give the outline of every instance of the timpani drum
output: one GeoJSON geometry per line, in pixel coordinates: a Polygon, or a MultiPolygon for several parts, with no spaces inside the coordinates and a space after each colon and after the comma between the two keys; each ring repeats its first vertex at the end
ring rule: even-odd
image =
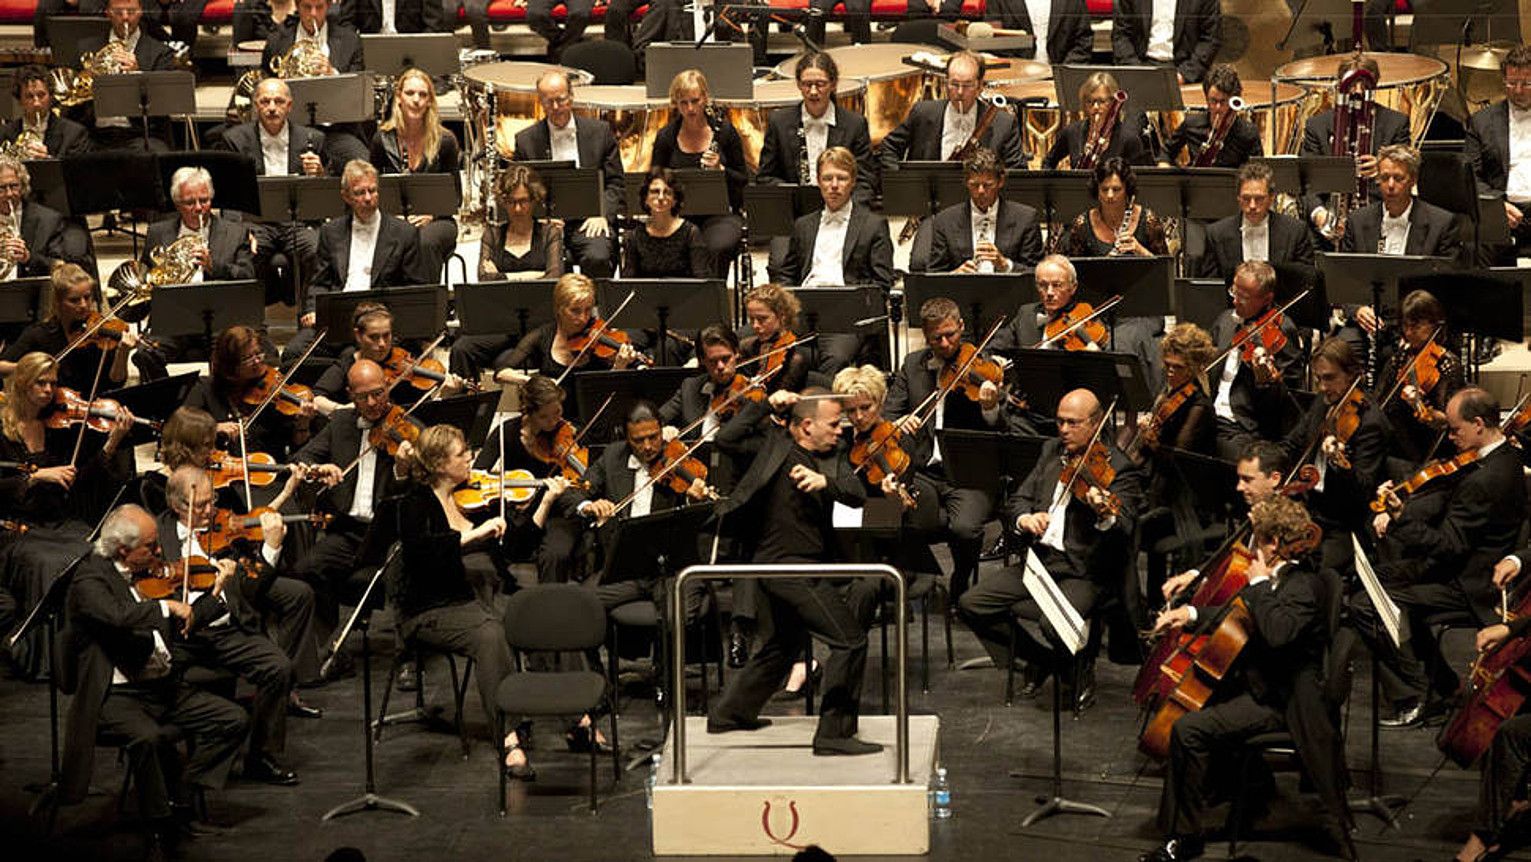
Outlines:
{"type": "MultiPolygon", "coordinates": [[[[542,110],[536,96],[536,80],[547,71],[563,71],[576,86],[587,84],[593,79],[589,72],[541,63],[519,62],[495,62],[475,65],[465,69],[461,73],[464,84],[463,102],[466,115],[465,122],[472,124],[477,132],[476,140],[482,141],[491,121],[494,128],[495,144],[501,156],[509,158],[512,154],[515,134],[542,117],[542,110]]],[[[576,102],[581,95],[576,91],[576,102]]]]}
{"type": "Polygon", "coordinates": [[[991,86],[986,91],[1003,95],[1016,113],[1021,126],[1023,149],[1033,156],[1027,167],[1038,168],[1056,140],[1064,124],[1075,116],[1065,117],[1057,102],[1054,82],[1049,80],[991,86]],[[1035,100],[1028,106],[1025,100],[1035,100]]]}
{"type": "MultiPolygon", "coordinates": [[[[729,120],[742,138],[746,160],[751,171],[757,171],[766,134],[769,115],[772,111],[797,105],[801,102],[801,94],[794,80],[755,81],[753,98],[749,101],[716,99],[718,106],[725,111],[729,120]]],[[[836,105],[864,114],[867,85],[862,79],[841,77],[837,85],[836,105]]]]}
{"type": "Polygon", "coordinates": [[[649,99],[644,85],[603,85],[582,87],[577,90],[574,109],[576,115],[604,120],[611,128],[617,142],[624,170],[636,173],[646,172],[649,168],[655,138],[671,119],[671,106],[666,98],[649,99]]]}
{"type": "MultiPolygon", "coordinates": [[[[1411,140],[1416,146],[1422,138],[1450,82],[1447,64],[1441,59],[1414,54],[1376,53],[1368,52],[1364,56],[1377,62],[1380,74],[1374,97],[1377,103],[1405,114],[1409,119],[1411,140]]],[[[1305,94],[1289,147],[1278,151],[1282,153],[1296,153],[1300,146],[1302,130],[1308,118],[1332,108],[1335,79],[1338,68],[1352,53],[1300,59],[1284,64],[1276,69],[1272,79],[1279,83],[1288,83],[1304,88],[1305,94]]]]}
{"type": "MultiPolygon", "coordinates": [[[[1050,81],[1052,74],[1051,67],[1046,63],[1018,58],[987,57],[983,58],[985,65],[984,84],[986,88],[996,88],[1038,82],[1050,81]]],[[[945,98],[945,74],[936,74],[933,70],[927,69],[929,80],[929,93],[935,98],[945,98]]]]}
{"type": "MultiPolygon", "coordinates": [[[[871,141],[875,149],[886,135],[903,122],[915,103],[921,100],[925,85],[925,70],[904,63],[903,58],[917,51],[926,50],[925,46],[902,43],[882,43],[845,46],[826,50],[837,65],[841,80],[863,79],[866,86],[865,105],[871,141]]],[[[798,57],[793,57],[773,69],[778,78],[794,79],[798,57]]]]}
{"type": "MultiPolygon", "coordinates": [[[[1300,142],[1301,128],[1299,118],[1307,91],[1297,85],[1276,82],[1274,108],[1272,112],[1272,88],[1261,81],[1246,86],[1240,98],[1245,102],[1245,115],[1256,125],[1265,154],[1293,154],[1295,150],[1278,149],[1275,142],[1281,142],[1283,146],[1295,137],[1300,142]]],[[[1158,127],[1163,140],[1167,142],[1171,134],[1184,120],[1186,111],[1206,108],[1205,96],[1200,84],[1185,84],[1181,88],[1185,111],[1173,111],[1159,112],[1158,127]]]]}

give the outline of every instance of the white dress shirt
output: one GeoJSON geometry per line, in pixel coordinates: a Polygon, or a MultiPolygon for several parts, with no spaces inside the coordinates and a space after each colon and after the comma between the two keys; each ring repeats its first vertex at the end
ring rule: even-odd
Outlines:
{"type": "Polygon", "coordinates": [[[1042,61],[1048,61],[1047,46],[1052,0],[1024,0],[1030,20],[1036,48],[1036,58],[1042,61]]]}
{"type": "Polygon", "coordinates": [[[977,103],[966,113],[959,112],[954,102],[948,99],[943,119],[940,156],[943,161],[949,159],[953,153],[967,143],[975,129],[977,117],[977,103]]]}
{"type": "Polygon", "coordinates": [[[1214,413],[1217,418],[1231,422],[1235,420],[1231,405],[1231,388],[1238,373],[1240,361],[1240,350],[1231,350],[1223,362],[1214,400],[1214,413]]]}
{"type": "MultiPolygon", "coordinates": [[[[1389,216],[1384,206],[1382,214],[1380,237],[1380,247],[1376,253],[1394,255],[1403,255],[1406,249],[1409,226],[1409,218],[1413,204],[1412,199],[1409,205],[1397,218],[1389,216]]],[[[1370,253],[1370,249],[1359,249],[1363,253],[1370,253]]]]}
{"type": "Polygon", "coordinates": [[[807,153],[808,176],[803,182],[810,183],[817,183],[817,166],[818,158],[827,147],[830,127],[836,126],[836,105],[831,101],[822,117],[815,118],[808,114],[805,109],[802,115],[802,122],[807,153]]]}
{"type": "Polygon", "coordinates": [[[550,138],[550,160],[555,161],[571,161],[576,167],[580,167],[579,162],[577,124],[572,116],[569,121],[561,130],[549,122],[550,138]]]}
{"type": "Polygon", "coordinates": [[[269,135],[258,121],[256,125],[258,142],[261,149],[265,176],[289,176],[288,163],[288,156],[291,128],[291,123],[284,122],[281,131],[275,136],[269,135]]]}
{"type": "MultiPolygon", "coordinates": [[[[146,681],[163,677],[169,672],[172,659],[170,651],[159,629],[155,628],[152,632],[154,646],[153,651],[136,681],[146,681]]],[[[114,561],[113,565],[118,573],[124,578],[135,601],[141,602],[146,600],[134,587],[132,573],[119,563],[114,561]]],[[[129,683],[129,678],[121,669],[113,667],[111,685],[123,685],[129,683]]],[[[158,599],[157,603],[161,612],[167,619],[171,617],[167,601],[158,599]]]]}
{"type": "Polygon", "coordinates": [[[1153,0],[1147,50],[1148,59],[1163,62],[1173,60],[1173,37],[1177,0],[1153,0]]]}
{"type": "MultiPolygon", "coordinates": [[[[986,210],[980,210],[970,200],[970,227],[975,253],[979,244],[985,242],[994,244],[996,238],[999,203],[998,199],[986,210]]],[[[990,273],[995,271],[995,265],[988,261],[981,261],[977,268],[980,273],[990,273]]],[[[1006,266],[1003,271],[1009,271],[1010,267],[1006,266]]]]}
{"type": "Polygon", "coordinates": [[[1241,217],[1241,229],[1243,256],[1244,261],[1269,261],[1269,249],[1270,219],[1268,214],[1259,224],[1253,224],[1241,217]]]}
{"type": "Polygon", "coordinates": [[[397,0],[381,0],[381,19],[380,32],[384,34],[394,34],[398,33],[396,21],[397,0]]]}
{"type": "Polygon", "coordinates": [[[833,211],[826,209],[821,212],[820,224],[816,238],[810,270],[803,279],[803,286],[844,286],[843,255],[847,238],[848,224],[853,202],[848,202],[840,211],[833,211]]]}
{"type": "Polygon", "coordinates": [[[368,432],[373,426],[373,422],[358,415],[356,421],[361,433],[361,448],[356,468],[357,480],[352,503],[348,513],[350,517],[365,523],[371,521],[373,514],[373,501],[375,480],[376,450],[370,445],[368,432]]]}
{"type": "Polygon", "coordinates": [[[1512,104],[1508,110],[1508,141],[1509,167],[1507,179],[1506,198],[1512,202],[1523,203],[1531,200],[1531,110],[1518,110],[1512,104]]]}
{"type": "Polygon", "coordinates": [[[371,289],[373,258],[383,216],[381,212],[375,212],[370,223],[361,220],[353,216],[352,223],[348,268],[344,291],[363,291],[371,289]]]}
{"type": "Polygon", "coordinates": [[[627,464],[628,469],[634,471],[634,491],[628,516],[635,518],[649,515],[652,510],[652,506],[654,483],[650,481],[647,467],[637,459],[636,455],[630,455],[627,464]]]}

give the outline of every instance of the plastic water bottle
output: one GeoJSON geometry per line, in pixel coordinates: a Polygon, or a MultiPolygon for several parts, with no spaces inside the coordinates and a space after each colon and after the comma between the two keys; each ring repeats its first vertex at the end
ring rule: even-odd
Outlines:
{"type": "Polygon", "coordinates": [[[944,820],[952,818],[951,797],[951,790],[946,767],[937,767],[936,776],[932,789],[932,818],[936,820],[944,820]]]}
{"type": "Polygon", "coordinates": [[[653,796],[655,787],[658,782],[662,764],[662,755],[657,752],[650,756],[650,771],[645,780],[645,790],[647,809],[653,811],[653,796]]]}

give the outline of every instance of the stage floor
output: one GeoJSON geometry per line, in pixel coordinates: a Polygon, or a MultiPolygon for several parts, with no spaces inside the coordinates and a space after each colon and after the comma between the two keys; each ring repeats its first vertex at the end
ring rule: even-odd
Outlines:
{"type": "MultiPolygon", "coordinates": [[[[500,859],[575,862],[649,858],[650,834],[644,791],[646,770],[633,771],[613,789],[609,760],[599,770],[601,808],[594,817],[586,812],[587,759],[564,751],[561,729],[549,722],[537,725],[532,759],[540,774],[535,784],[511,783],[508,817],[498,817],[494,760],[475,692],[468,692],[467,715],[475,745],[466,763],[451,732],[408,725],[388,728],[377,753],[378,790],[420,808],[420,818],[372,811],[325,823],[320,815],[361,791],[360,680],[354,677],[304,694],[326,710],[322,720],[290,720],[287,762],[301,774],[301,786],[280,788],[234,781],[210,799],[214,815],[236,827],[229,837],[189,842],[183,856],[196,860],[320,860],[338,846],[360,847],[371,860],[500,859]]],[[[910,669],[912,711],[940,716],[941,760],[950,769],[955,817],[932,827],[930,859],[969,861],[1000,859],[1130,860],[1156,843],[1153,817],[1160,786],[1159,770],[1136,753],[1137,713],[1128,700],[1134,670],[1101,662],[1098,672],[1099,703],[1079,721],[1064,721],[1065,795],[1107,808],[1112,819],[1061,815],[1021,830],[1019,823],[1047,790],[1051,751],[1048,700],[1002,705],[1002,677],[993,670],[947,670],[937,620],[932,623],[931,692],[920,693],[918,663],[910,669]]],[[[114,813],[122,772],[111,750],[98,750],[95,784],[107,792],[61,812],[58,833],[43,850],[27,833],[25,785],[48,778],[47,688],[0,678],[0,827],[6,860],[59,859],[126,860],[142,858],[133,816],[114,813]]],[[[1477,773],[1439,765],[1433,730],[1389,731],[1382,736],[1386,789],[1413,798],[1395,832],[1371,818],[1360,818],[1357,842],[1364,860],[1448,859],[1470,825],[1477,796],[1477,773]]],[[[1281,773],[1271,813],[1240,852],[1265,860],[1319,859],[1301,825],[1311,820],[1312,797],[1299,793],[1295,774],[1281,773]]],[[[657,716],[644,686],[628,685],[620,737],[624,750],[658,734],[657,716]]],[[[1364,673],[1357,678],[1348,756],[1358,788],[1366,786],[1367,692],[1364,673]]],[[[876,633],[863,706],[868,714],[880,710],[876,633]]],[[[445,667],[432,664],[427,677],[430,702],[448,703],[445,667]]],[[[955,650],[959,661],[982,654],[976,640],[958,625],[955,650]]],[[[373,679],[378,696],[392,656],[375,655],[373,679]]],[[[768,714],[801,715],[801,701],[772,703],[768,714]]],[[[380,625],[373,635],[381,653],[391,651],[392,634],[380,625]]],[[[1467,638],[1453,636],[1453,666],[1461,667],[1467,638]]],[[[918,619],[911,630],[911,661],[919,661],[918,619]]],[[[1225,845],[1214,844],[1208,857],[1223,858],[1225,845]]],[[[395,693],[394,709],[410,699],[395,693]]],[[[694,676],[690,703],[698,703],[694,676]]]]}

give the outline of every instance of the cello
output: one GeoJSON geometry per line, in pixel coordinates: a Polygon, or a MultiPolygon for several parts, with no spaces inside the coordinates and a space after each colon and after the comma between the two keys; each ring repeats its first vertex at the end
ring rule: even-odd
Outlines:
{"type": "MultiPolygon", "coordinates": [[[[1437,747],[1462,768],[1470,767],[1489,747],[1500,725],[1519,712],[1531,688],[1531,637],[1507,637],[1502,643],[1476,656],[1461,687],[1461,704],[1437,736],[1437,747]]],[[[1512,596],[1507,596],[1502,610],[1505,622],[1531,614],[1531,590],[1523,580],[1512,596]]]]}

